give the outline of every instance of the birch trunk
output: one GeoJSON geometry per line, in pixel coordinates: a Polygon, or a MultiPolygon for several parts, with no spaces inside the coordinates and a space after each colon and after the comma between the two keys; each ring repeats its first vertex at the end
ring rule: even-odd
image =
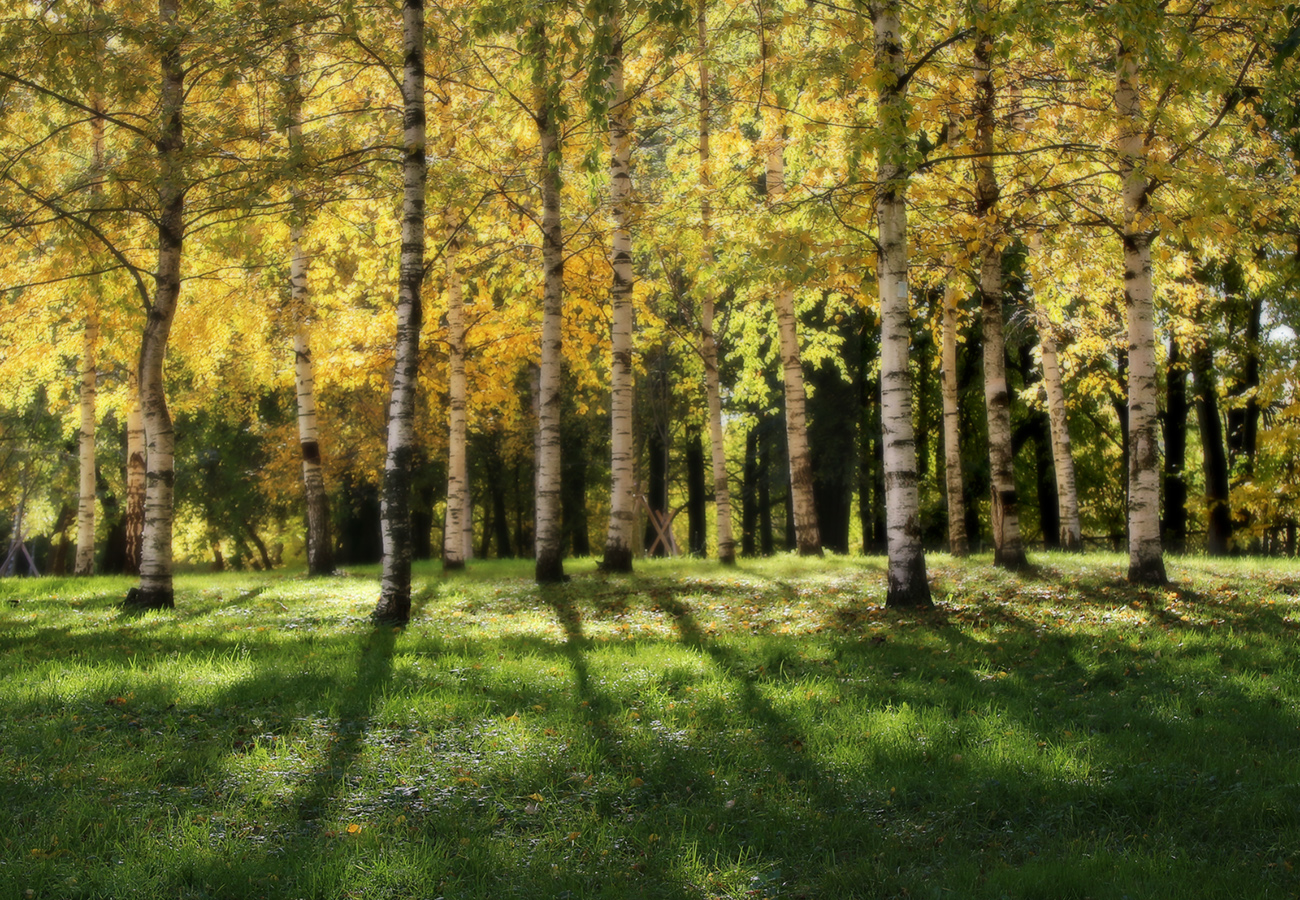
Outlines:
{"type": "Polygon", "coordinates": [[[953,556],[963,557],[969,554],[968,537],[966,533],[963,471],[961,450],[959,398],[957,368],[957,332],[958,296],[955,271],[951,267],[944,285],[941,360],[941,388],[942,392],[947,508],[950,551],[953,556]]]}
{"type": "MultiPolygon", "coordinates": [[[[814,498],[811,456],[808,444],[806,418],[806,398],[793,289],[783,278],[776,290],[774,299],[782,367],[786,420],[786,431],[795,536],[798,553],[802,556],[820,556],[822,552],[814,498]]],[[[785,127],[783,111],[774,93],[764,110],[764,141],[767,145],[766,166],[766,194],[769,207],[774,213],[778,212],[785,193],[784,172],[785,127]]],[[[765,60],[770,58],[772,49],[765,36],[763,52],[765,60]]]]}
{"type": "Polygon", "coordinates": [[[701,314],[702,350],[709,421],[709,432],[719,561],[724,565],[734,565],[736,557],[730,494],[726,466],[717,343],[714,328],[716,307],[713,289],[712,272],[714,265],[711,201],[712,182],[710,152],[711,127],[710,123],[711,107],[709,92],[710,78],[707,50],[707,1],[698,0],[697,25],[700,56],[699,71],[699,152],[701,203],[701,234],[703,275],[699,280],[702,286],[701,314]]]}
{"type": "Polygon", "coordinates": [[[96,482],[95,475],[97,354],[99,330],[96,312],[92,309],[87,313],[83,335],[83,348],[80,393],[79,466],[79,498],[77,519],[78,523],[74,574],[80,576],[92,575],[94,568],[94,554],[96,482]]]}
{"type": "MultiPolygon", "coordinates": [[[[992,76],[993,37],[977,26],[975,45],[975,137],[976,213],[979,221],[980,289],[983,329],[983,361],[992,497],[992,527],[995,549],[994,564],[1013,570],[1023,568],[1027,563],[1019,525],[1019,508],[1014,476],[1009,392],[1007,386],[1004,330],[1001,231],[997,209],[1000,191],[993,162],[996,92],[992,76]]],[[[987,17],[987,8],[980,4],[975,9],[977,21],[987,17]]]]}
{"type": "Polygon", "coordinates": [[[562,319],[564,280],[563,239],[561,219],[561,150],[556,105],[549,69],[549,48],[544,23],[536,24],[538,58],[534,61],[535,119],[540,143],[543,208],[542,227],[544,280],[539,389],[539,433],[536,496],[535,580],[541,585],[563,581],[561,503],[561,405],[562,319]]]}
{"type": "MultiPolygon", "coordinates": [[[[459,268],[460,222],[453,204],[449,203],[444,210],[445,247],[444,258],[446,277],[448,334],[449,344],[449,435],[447,509],[444,531],[443,564],[444,571],[463,569],[469,556],[469,548],[472,541],[472,526],[469,507],[467,444],[467,383],[465,367],[466,335],[463,296],[463,284],[459,268]]],[[[442,108],[443,139],[449,142],[449,150],[455,150],[455,130],[451,115],[450,92],[442,108]]]]}
{"type": "Polygon", "coordinates": [[[1045,322],[1040,330],[1043,377],[1047,395],[1054,468],[1057,489],[1060,524],[1059,540],[1062,549],[1073,552],[1083,551],[1082,543],[1077,491],[1063,387],[1058,359],[1057,346],[1050,323],[1045,322]]]}
{"type": "Polygon", "coordinates": [[[181,41],[175,24],[179,14],[179,0],[159,0],[159,17],[164,35],[161,53],[160,128],[157,146],[160,159],[158,253],[154,298],[148,310],[138,366],[141,405],[146,443],[146,484],[139,587],[128,593],[127,606],[152,609],[173,607],[172,553],[174,466],[174,432],[165,394],[163,369],[169,337],[179,298],[184,225],[184,189],[181,183],[180,157],[184,149],[183,111],[184,95],[184,73],[181,41]]]}
{"type": "Polygon", "coordinates": [[[128,372],[127,447],[125,533],[125,572],[134,576],[140,573],[147,474],[146,445],[143,416],[140,401],[138,368],[128,372]]]}
{"type": "MultiPolygon", "coordinates": [[[[333,571],[332,545],[328,496],[325,488],[319,438],[317,407],[314,389],[314,366],[311,348],[311,305],[308,276],[308,261],[302,246],[305,227],[306,208],[296,184],[292,189],[292,204],[290,280],[290,302],[294,318],[295,390],[304,493],[307,510],[307,560],[309,575],[326,575],[333,571]]],[[[302,100],[299,83],[299,55],[291,43],[287,58],[288,91],[288,143],[297,167],[302,150],[301,108],[302,100]]]]}
{"type": "Polygon", "coordinates": [[[879,76],[878,110],[881,139],[878,161],[876,209],[880,244],[878,270],[881,316],[881,407],[888,557],[887,607],[932,607],[921,539],[916,455],[912,418],[912,388],[909,361],[910,325],[906,196],[908,173],[905,167],[908,113],[905,92],[906,63],[903,55],[899,0],[882,0],[872,8],[876,66],[879,76]]]}
{"type": "Polygon", "coordinates": [[[383,558],[380,598],[372,617],[378,622],[406,623],[410,618],[411,592],[412,533],[410,509],[411,473],[416,448],[414,430],[418,380],[419,342],[423,316],[421,292],[425,249],[426,122],[424,96],[424,12],[422,0],[403,0],[403,60],[404,146],[401,248],[395,351],[395,363],[388,416],[388,435],[381,507],[383,558]]]}
{"type": "Polygon", "coordinates": [[[1155,585],[1167,583],[1160,532],[1160,454],[1157,439],[1157,380],[1154,335],[1154,311],[1151,254],[1150,247],[1156,228],[1149,200],[1150,182],[1143,170],[1147,150],[1143,135],[1145,128],[1140,101],[1137,62],[1131,49],[1121,41],[1117,49],[1117,71],[1115,102],[1119,120],[1118,151],[1124,208],[1123,231],[1125,293],[1128,330],[1128,377],[1127,428],[1129,451],[1128,537],[1130,560],[1128,578],[1131,583],[1155,585]]]}
{"type": "MultiPolygon", "coordinates": [[[[75,575],[90,576],[94,570],[94,546],[96,511],[95,503],[96,473],[95,467],[97,404],[97,355],[99,335],[98,306],[100,295],[99,278],[94,277],[83,334],[83,350],[80,397],[78,530],[76,544],[75,575]]],[[[99,205],[103,191],[102,183],[104,168],[104,123],[101,98],[97,94],[91,99],[95,114],[91,119],[92,142],[92,168],[94,175],[90,189],[93,205],[99,205]]],[[[96,10],[102,7],[102,0],[92,0],[96,10]]]]}
{"type": "Polygon", "coordinates": [[[621,18],[617,6],[611,15],[612,47],[608,61],[610,68],[609,85],[612,98],[609,110],[610,176],[610,195],[613,224],[612,234],[611,339],[611,513],[601,569],[613,572],[631,572],[635,536],[633,414],[632,333],[634,326],[632,244],[629,227],[631,191],[631,148],[629,113],[624,80],[621,18]]]}

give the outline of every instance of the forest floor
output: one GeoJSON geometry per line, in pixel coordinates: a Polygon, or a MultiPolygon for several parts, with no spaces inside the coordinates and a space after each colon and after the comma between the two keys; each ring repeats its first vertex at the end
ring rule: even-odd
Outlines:
{"type": "Polygon", "coordinates": [[[116,607],[130,583],[119,578],[3,580],[0,592],[0,898],[723,898],[1281,898],[1300,894],[1300,566],[1286,561],[1171,559],[1168,589],[1130,588],[1119,556],[1038,554],[1029,574],[995,572],[989,558],[929,557],[937,610],[919,615],[885,610],[883,559],[765,560],[723,569],[708,561],[639,562],[635,577],[603,577],[591,561],[570,561],[571,583],[544,591],[532,584],[530,562],[473,562],[465,574],[444,578],[433,565],[417,570],[414,616],[408,629],[374,628],[367,618],[379,592],[373,570],[314,580],[283,573],[179,576],[175,611],[134,615],[116,607]]]}

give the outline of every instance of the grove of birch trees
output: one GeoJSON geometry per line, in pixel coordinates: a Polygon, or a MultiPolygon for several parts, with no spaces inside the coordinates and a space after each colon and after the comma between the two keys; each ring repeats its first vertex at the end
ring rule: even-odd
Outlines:
{"type": "Polygon", "coordinates": [[[1282,0],[988,0],[913,5],[894,0],[629,0],[307,4],[292,0],[4,0],[0,28],[0,515],[6,571],[134,572],[130,605],[170,607],[175,563],[270,567],[302,560],[313,575],[360,563],[383,563],[377,619],[402,623],[410,614],[412,560],[439,556],[449,571],[486,556],[531,556],[539,584],[564,580],[566,556],[598,556],[606,573],[630,572],[641,554],[695,553],[729,563],[777,551],[887,554],[889,605],[929,606],[925,553],[991,550],[993,564],[1018,570],[1041,548],[1126,550],[1132,582],[1164,584],[1166,552],[1295,554],[1300,504],[1300,10],[1282,0]]]}

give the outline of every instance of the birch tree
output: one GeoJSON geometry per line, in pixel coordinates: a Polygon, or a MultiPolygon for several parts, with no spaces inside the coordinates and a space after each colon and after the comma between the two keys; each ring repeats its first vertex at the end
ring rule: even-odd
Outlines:
{"type": "Polygon", "coordinates": [[[418,382],[420,334],[423,320],[422,291],[425,249],[425,189],[427,173],[426,150],[424,16],[423,0],[404,0],[402,8],[403,34],[402,96],[403,100],[403,196],[401,208],[401,248],[394,369],[388,412],[387,447],[381,505],[383,560],[380,597],[372,617],[378,622],[404,624],[409,620],[411,600],[412,533],[410,512],[411,474],[416,449],[415,418],[418,382]]]}
{"type": "Polygon", "coordinates": [[[632,191],[630,106],[625,87],[623,26],[620,3],[616,0],[607,23],[611,45],[609,56],[609,93],[608,124],[610,155],[611,261],[613,273],[611,291],[611,482],[610,517],[602,568],[612,572],[631,572],[635,536],[632,339],[634,325],[632,243],[630,228],[632,191]]]}

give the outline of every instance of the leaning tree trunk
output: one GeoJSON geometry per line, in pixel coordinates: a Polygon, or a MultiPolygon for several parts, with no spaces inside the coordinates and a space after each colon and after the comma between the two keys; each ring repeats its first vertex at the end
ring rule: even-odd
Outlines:
{"type": "MultiPolygon", "coordinates": [[[[1014,475],[1009,393],[1006,377],[1006,354],[1004,332],[1001,232],[997,209],[1000,192],[994,166],[994,118],[996,91],[992,75],[993,38],[977,24],[975,43],[975,135],[976,213],[979,220],[980,290],[983,330],[983,360],[992,499],[991,518],[996,565],[1015,570],[1024,567],[1027,562],[1019,525],[1019,508],[1014,475]]],[[[987,9],[977,3],[976,18],[980,21],[987,16],[987,9]]]]}
{"type": "Polygon", "coordinates": [[[536,57],[534,64],[535,121],[539,137],[543,207],[542,228],[544,278],[539,393],[539,429],[536,493],[535,579],[539,585],[563,581],[561,499],[561,404],[562,324],[564,279],[563,238],[561,216],[561,155],[558,99],[553,93],[558,90],[549,72],[550,52],[544,22],[536,23],[536,57]]]}
{"type": "Polygon", "coordinates": [[[959,392],[957,370],[957,307],[958,301],[955,272],[951,265],[944,285],[942,327],[941,374],[945,460],[945,477],[950,553],[961,558],[969,554],[969,547],[965,521],[964,484],[961,449],[959,392]]]}
{"type": "Polygon", "coordinates": [[[697,22],[700,58],[699,69],[699,161],[701,204],[701,231],[703,275],[700,279],[702,286],[701,313],[702,351],[706,388],[719,561],[724,565],[734,565],[735,554],[730,493],[726,465],[717,344],[714,325],[716,311],[712,273],[714,265],[711,201],[712,181],[710,155],[710,74],[707,52],[707,0],[699,0],[697,22]]]}
{"type": "Polygon", "coordinates": [[[153,609],[173,607],[172,553],[174,465],[174,432],[165,394],[163,367],[169,338],[179,299],[184,223],[184,190],[180,180],[180,157],[184,149],[183,109],[184,97],[184,67],[178,30],[179,0],[159,0],[159,15],[165,36],[161,52],[160,135],[157,145],[160,158],[158,256],[154,297],[147,314],[138,367],[141,404],[146,442],[146,484],[139,587],[128,594],[127,606],[153,609]]]}
{"type": "Polygon", "coordinates": [[[912,388],[909,362],[910,325],[906,199],[908,138],[908,112],[899,0],[882,0],[872,9],[878,79],[879,142],[876,205],[880,245],[878,270],[881,316],[881,401],[888,556],[887,607],[932,607],[921,538],[918,485],[912,414],[912,388]]]}
{"type": "MultiPolygon", "coordinates": [[[[812,464],[807,434],[805,389],[793,288],[783,276],[774,297],[784,389],[786,431],[794,525],[798,553],[802,556],[820,556],[822,552],[815,506],[812,464]]],[[[764,108],[764,139],[767,146],[766,171],[766,194],[769,206],[776,213],[785,196],[784,173],[785,123],[779,100],[773,91],[772,101],[764,108]]],[[[764,34],[764,60],[770,58],[772,48],[764,34]]]]}
{"type": "Polygon", "coordinates": [[[1151,247],[1156,227],[1149,197],[1152,185],[1144,171],[1147,149],[1144,137],[1146,126],[1142,113],[1138,85],[1138,66],[1132,50],[1122,42],[1118,45],[1115,102],[1120,124],[1118,151],[1124,209],[1123,233],[1125,293],[1128,330],[1128,409],[1129,469],[1128,536],[1130,563],[1128,578],[1131,583],[1157,585],[1167,582],[1160,533],[1160,455],[1156,430],[1158,408],[1151,247]]]}
{"type": "Polygon", "coordinates": [[[619,13],[616,8],[610,18],[612,45],[609,57],[611,102],[609,107],[610,195],[613,224],[612,232],[611,339],[611,509],[602,568],[612,572],[632,572],[635,536],[633,413],[632,334],[634,326],[632,244],[630,229],[632,184],[629,106],[625,91],[623,60],[623,37],[619,13]]]}
{"type": "MultiPolygon", "coordinates": [[[[296,184],[292,190],[291,255],[289,288],[294,320],[295,389],[302,474],[307,513],[307,558],[309,575],[325,575],[333,571],[333,561],[328,494],[325,489],[314,385],[314,366],[311,348],[311,305],[308,278],[308,260],[302,246],[307,211],[300,190],[296,184]]],[[[302,98],[299,79],[299,54],[291,43],[287,61],[287,89],[288,141],[295,168],[301,165],[302,143],[301,114],[302,98]]]]}
{"type": "MultiPolygon", "coordinates": [[[[444,211],[445,246],[444,255],[447,300],[449,389],[448,394],[449,436],[447,504],[444,532],[443,570],[463,569],[469,556],[472,542],[472,526],[468,478],[467,425],[466,330],[463,297],[463,284],[459,268],[460,234],[461,224],[453,203],[449,202],[444,211]]],[[[442,108],[443,139],[449,143],[449,151],[455,147],[455,129],[451,114],[450,91],[442,108]]]]}
{"type": "Polygon", "coordinates": [[[424,91],[424,12],[421,0],[403,0],[404,65],[402,90],[404,105],[404,149],[401,248],[394,370],[388,416],[388,434],[381,509],[383,560],[380,598],[372,617],[378,622],[406,623],[410,618],[411,594],[412,532],[410,510],[411,477],[416,447],[414,426],[418,383],[419,343],[423,315],[421,291],[424,271],[425,236],[426,130],[424,91]]]}
{"type": "Polygon", "coordinates": [[[128,374],[127,437],[126,502],[124,526],[125,536],[124,573],[137,576],[140,572],[147,474],[145,430],[140,398],[138,369],[133,369],[128,374]]]}

